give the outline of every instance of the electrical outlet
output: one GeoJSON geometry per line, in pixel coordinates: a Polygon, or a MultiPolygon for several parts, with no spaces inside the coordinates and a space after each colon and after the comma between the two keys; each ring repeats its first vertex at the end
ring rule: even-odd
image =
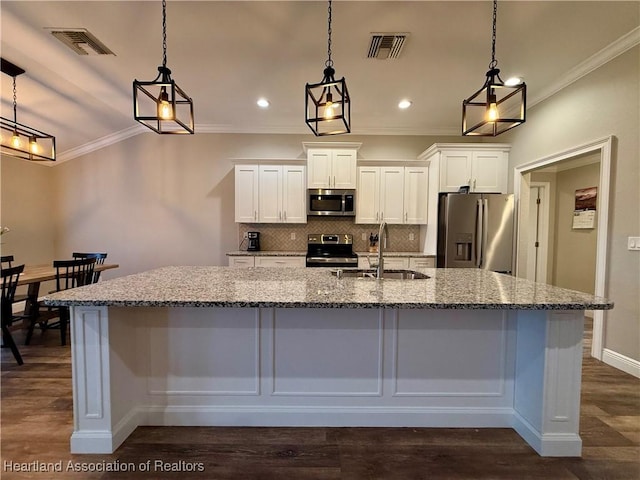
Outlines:
{"type": "Polygon", "coordinates": [[[244,239],[248,239],[248,233],[246,232],[244,232],[243,237],[244,239]]]}
{"type": "Polygon", "coordinates": [[[367,239],[367,237],[366,233],[362,233],[361,238],[364,241],[368,240],[367,239]]]}
{"type": "Polygon", "coordinates": [[[628,250],[635,251],[640,251],[640,237],[628,237],[628,250]]]}
{"type": "Polygon", "coordinates": [[[296,234],[295,232],[291,232],[290,237],[291,240],[296,240],[296,234]]]}
{"type": "Polygon", "coordinates": [[[414,241],[415,238],[414,233],[409,233],[409,241],[414,241]]]}

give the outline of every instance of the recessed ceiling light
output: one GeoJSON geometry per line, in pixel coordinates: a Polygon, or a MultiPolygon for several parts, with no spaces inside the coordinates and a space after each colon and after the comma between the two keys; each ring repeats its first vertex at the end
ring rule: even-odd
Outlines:
{"type": "Polygon", "coordinates": [[[523,81],[523,79],[519,77],[510,77],[503,83],[507,86],[513,86],[521,84],[523,81]]]}
{"type": "Polygon", "coordinates": [[[409,108],[412,104],[413,103],[409,100],[404,99],[399,102],[398,107],[401,109],[405,109],[409,108]]]}
{"type": "Polygon", "coordinates": [[[266,108],[270,106],[270,102],[266,99],[265,98],[261,98],[257,100],[257,105],[262,108],[266,108]]]}

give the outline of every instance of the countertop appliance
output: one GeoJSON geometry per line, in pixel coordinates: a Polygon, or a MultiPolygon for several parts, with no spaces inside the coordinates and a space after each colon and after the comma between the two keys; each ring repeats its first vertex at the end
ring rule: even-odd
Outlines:
{"type": "Polygon", "coordinates": [[[355,216],[355,190],[349,189],[308,189],[307,215],[311,216],[355,216]]]}
{"type": "Polygon", "coordinates": [[[306,267],[358,267],[358,256],[353,251],[353,236],[350,234],[308,234],[308,245],[306,259],[306,267]]]}
{"type": "Polygon", "coordinates": [[[481,194],[441,193],[439,197],[438,210],[437,254],[437,268],[480,268],[497,272],[511,274],[513,270],[513,248],[514,196],[510,194],[481,194]]]}
{"type": "Polygon", "coordinates": [[[247,247],[247,251],[259,251],[260,249],[260,232],[247,232],[247,238],[248,242],[247,247]]]}

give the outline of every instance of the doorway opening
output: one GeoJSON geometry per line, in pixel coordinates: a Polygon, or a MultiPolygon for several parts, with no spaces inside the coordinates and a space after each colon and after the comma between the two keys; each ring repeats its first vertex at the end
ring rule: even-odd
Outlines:
{"type": "MultiPolygon", "coordinates": [[[[550,283],[550,266],[549,244],[556,241],[556,234],[545,233],[536,223],[545,222],[546,227],[555,223],[553,206],[548,201],[545,214],[544,201],[545,191],[553,199],[552,188],[542,185],[548,183],[535,176],[533,181],[531,173],[557,170],[563,164],[573,169],[579,159],[584,159],[588,162],[598,161],[599,166],[597,198],[598,204],[594,224],[596,231],[594,277],[593,294],[599,296],[605,296],[605,282],[607,270],[608,221],[609,203],[612,136],[604,138],[545,157],[517,167],[514,172],[514,190],[519,216],[516,237],[516,275],[531,279],[536,277],[538,282],[550,283]],[[538,248],[530,249],[531,240],[536,236],[548,238],[545,252],[538,243],[538,248]],[[538,196],[543,195],[539,203],[535,200],[538,196]]],[[[593,311],[593,329],[591,349],[591,355],[601,361],[604,347],[604,311],[593,311]]]]}

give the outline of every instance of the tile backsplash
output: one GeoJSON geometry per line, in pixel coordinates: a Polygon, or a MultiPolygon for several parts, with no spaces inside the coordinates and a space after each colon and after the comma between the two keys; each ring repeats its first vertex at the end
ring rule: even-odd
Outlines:
{"type": "MultiPolygon", "coordinates": [[[[320,233],[339,234],[353,234],[353,251],[360,252],[367,251],[369,244],[368,239],[370,233],[377,234],[379,225],[375,224],[369,225],[355,224],[354,218],[332,218],[309,217],[307,224],[239,224],[238,240],[239,250],[246,250],[246,241],[243,242],[244,233],[250,231],[260,232],[260,246],[262,251],[307,251],[307,235],[320,233]],[[364,233],[366,240],[361,239],[364,233]]],[[[420,225],[388,225],[389,234],[387,246],[387,251],[408,252],[420,252],[420,225]]]]}

